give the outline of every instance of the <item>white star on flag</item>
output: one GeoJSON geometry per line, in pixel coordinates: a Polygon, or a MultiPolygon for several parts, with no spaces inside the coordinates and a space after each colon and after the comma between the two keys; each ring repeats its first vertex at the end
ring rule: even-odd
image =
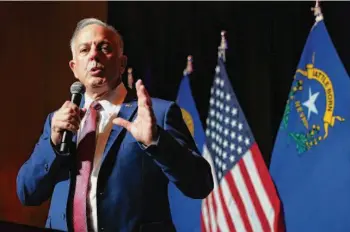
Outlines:
{"type": "Polygon", "coordinates": [[[316,114],[318,114],[318,111],[316,107],[315,103],[319,94],[319,92],[312,94],[312,91],[310,86],[309,91],[309,99],[302,104],[308,108],[308,120],[310,119],[311,113],[312,112],[316,114]]]}
{"type": "Polygon", "coordinates": [[[216,66],[215,71],[217,74],[220,73],[220,67],[218,66],[216,66]]]}

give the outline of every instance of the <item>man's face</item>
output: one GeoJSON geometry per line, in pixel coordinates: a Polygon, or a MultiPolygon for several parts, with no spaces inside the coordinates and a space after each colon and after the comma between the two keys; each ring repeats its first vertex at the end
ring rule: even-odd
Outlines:
{"type": "Polygon", "coordinates": [[[73,59],[69,63],[70,66],[76,78],[80,80],[85,86],[89,90],[96,92],[104,92],[114,87],[119,83],[121,74],[124,70],[125,57],[120,54],[120,49],[117,43],[116,35],[110,30],[100,25],[93,24],[85,27],[79,32],[75,39],[73,48],[74,52],[73,59]]]}

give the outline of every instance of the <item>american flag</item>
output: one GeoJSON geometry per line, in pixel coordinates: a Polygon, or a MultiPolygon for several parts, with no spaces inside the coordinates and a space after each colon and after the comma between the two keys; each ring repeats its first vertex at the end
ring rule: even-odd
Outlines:
{"type": "Polygon", "coordinates": [[[261,154],[251,131],[230,84],[224,64],[221,58],[219,57],[211,93],[209,111],[207,120],[206,141],[203,152],[203,156],[208,160],[211,165],[215,185],[214,189],[207,198],[203,200],[201,214],[201,231],[218,232],[241,232],[250,231],[255,232],[284,231],[284,224],[281,216],[280,201],[277,195],[275,188],[261,154]]]}

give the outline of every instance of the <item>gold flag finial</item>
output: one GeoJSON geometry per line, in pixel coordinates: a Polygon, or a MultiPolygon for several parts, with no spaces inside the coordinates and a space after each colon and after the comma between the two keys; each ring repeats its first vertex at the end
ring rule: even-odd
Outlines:
{"type": "Polygon", "coordinates": [[[311,11],[315,12],[314,13],[316,23],[322,20],[323,20],[323,16],[320,5],[319,0],[316,0],[315,5],[315,7],[313,7],[312,6],[311,11]]]}
{"type": "Polygon", "coordinates": [[[183,73],[185,74],[183,75],[188,75],[192,73],[193,71],[193,58],[190,54],[187,58],[187,64],[185,69],[183,73]]]}
{"type": "Polygon", "coordinates": [[[228,47],[227,44],[226,35],[226,31],[222,30],[224,31],[221,31],[221,42],[219,47],[218,48],[218,57],[222,58],[225,63],[226,59],[226,51],[228,47]]]}
{"type": "Polygon", "coordinates": [[[132,72],[133,71],[131,67],[129,67],[127,71],[128,75],[128,79],[127,80],[128,84],[128,88],[131,89],[133,89],[134,80],[132,72]]]}

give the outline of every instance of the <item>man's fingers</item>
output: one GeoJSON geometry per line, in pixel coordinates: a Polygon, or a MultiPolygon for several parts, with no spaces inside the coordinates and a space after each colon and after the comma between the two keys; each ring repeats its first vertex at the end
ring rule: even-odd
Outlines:
{"type": "Polygon", "coordinates": [[[60,113],[58,114],[63,115],[71,115],[75,116],[75,115],[79,116],[80,114],[80,109],[78,108],[74,108],[69,106],[65,108],[59,110],[60,113]]]}
{"type": "Polygon", "coordinates": [[[60,115],[73,115],[71,116],[76,115],[76,113],[73,109],[69,108],[65,108],[60,111],[60,115]]]}
{"type": "Polygon", "coordinates": [[[79,128],[80,124],[80,119],[75,117],[73,117],[68,120],[66,121],[68,122],[74,126],[75,127],[79,128]]]}
{"type": "Polygon", "coordinates": [[[70,101],[66,101],[62,106],[61,109],[66,109],[68,108],[72,110],[73,111],[77,112],[79,111],[79,107],[75,104],[70,101]]]}
{"type": "Polygon", "coordinates": [[[150,106],[148,101],[147,98],[143,97],[139,98],[138,99],[138,107],[140,108],[144,107],[148,109],[150,106]]]}
{"type": "Polygon", "coordinates": [[[122,118],[119,117],[112,120],[113,124],[118,125],[125,128],[126,130],[131,131],[131,122],[128,121],[122,118]]]}
{"type": "Polygon", "coordinates": [[[65,101],[61,108],[67,108],[68,106],[71,102],[67,100],[68,101],[65,101]]]}
{"type": "Polygon", "coordinates": [[[79,112],[79,108],[76,104],[72,103],[68,106],[74,111],[77,112],[79,112]]]}
{"type": "Polygon", "coordinates": [[[80,112],[80,119],[82,119],[85,115],[87,111],[85,108],[81,108],[83,109],[80,109],[79,114],[80,112]]]}
{"type": "Polygon", "coordinates": [[[79,115],[80,111],[79,107],[76,105],[72,103],[70,103],[67,108],[68,108],[70,113],[73,113],[79,115]]]}
{"type": "Polygon", "coordinates": [[[138,80],[136,83],[136,87],[138,99],[138,103],[139,107],[148,106],[146,107],[151,107],[152,105],[151,99],[145,87],[142,82],[142,80],[138,80]]]}
{"type": "Polygon", "coordinates": [[[143,84],[142,80],[140,79],[136,81],[138,82],[135,83],[135,87],[137,91],[138,91],[138,90],[141,85],[142,84],[143,84]]]}
{"type": "Polygon", "coordinates": [[[153,118],[154,116],[153,110],[152,107],[152,102],[150,97],[146,89],[141,80],[138,80],[136,83],[136,87],[138,98],[138,115],[143,118],[145,119],[148,117],[153,118]]]}
{"type": "Polygon", "coordinates": [[[79,126],[77,126],[67,121],[58,121],[60,122],[56,122],[56,130],[60,131],[67,130],[71,131],[75,133],[76,133],[79,128],[79,126]]]}
{"type": "Polygon", "coordinates": [[[151,116],[151,118],[154,114],[152,107],[147,105],[148,104],[144,105],[142,106],[144,107],[139,107],[137,112],[138,116],[145,117],[151,116]]]}
{"type": "Polygon", "coordinates": [[[145,97],[143,91],[141,89],[142,86],[144,86],[142,82],[143,81],[139,79],[136,83],[136,88],[137,96],[139,99],[145,97]]]}
{"type": "Polygon", "coordinates": [[[69,120],[68,121],[74,118],[75,120],[80,121],[81,119],[81,113],[79,112],[71,112],[69,108],[62,110],[61,112],[57,113],[56,118],[56,119],[61,121],[65,121],[69,120]]]}
{"type": "Polygon", "coordinates": [[[79,130],[81,120],[84,116],[86,112],[86,109],[81,109],[76,105],[70,101],[66,101],[62,106],[54,115],[52,121],[52,128],[54,132],[56,132],[60,133],[65,130],[71,131],[71,132],[75,133],[79,130]]]}

